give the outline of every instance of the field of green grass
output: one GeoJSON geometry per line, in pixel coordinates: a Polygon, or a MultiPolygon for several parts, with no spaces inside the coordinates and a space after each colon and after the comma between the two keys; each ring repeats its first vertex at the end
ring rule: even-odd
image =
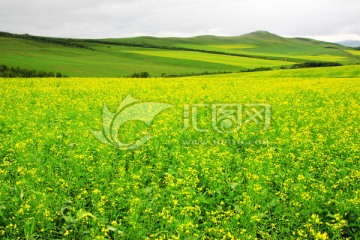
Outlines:
{"type": "Polygon", "coordinates": [[[179,47],[209,51],[213,51],[234,54],[241,54],[261,57],[302,61],[331,61],[340,62],[344,64],[360,63],[357,53],[360,51],[352,50],[348,51],[348,48],[337,44],[301,38],[285,38],[263,31],[258,31],[252,33],[234,37],[201,36],[186,39],[176,38],[164,38],[166,39],[147,37],[142,37],[126,39],[108,39],[109,43],[113,41],[143,44],[150,44],[160,46],[166,46],[179,47]]]}
{"type": "Polygon", "coordinates": [[[356,56],[360,56],[360,50],[347,50],[347,52],[351,54],[356,56]]]}
{"type": "MultiPolygon", "coordinates": [[[[360,78],[360,65],[347,65],[349,66],[329,67],[318,68],[302,69],[276,70],[263,72],[253,72],[233,74],[226,74],[227,77],[231,79],[238,78],[244,79],[249,78],[258,78],[262,79],[267,78],[308,78],[316,80],[316,79],[329,78],[360,78]]],[[[212,78],[212,75],[207,77],[212,78]]],[[[204,76],[204,78],[208,76],[204,76]]]]}
{"type": "Polygon", "coordinates": [[[200,52],[180,51],[172,50],[159,50],[155,51],[129,51],[130,53],[167,58],[182,59],[188,60],[192,60],[204,62],[208,62],[226,65],[235,66],[242,70],[245,69],[249,69],[261,67],[277,67],[281,66],[295,64],[292,62],[287,62],[274,60],[270,60],[251,58],[224,55],[204,53],[200,52]]]}
{"type": "Polygon", "coordinates": [[[59,45],[50,43],[41,43],[20,39],[0,38],[0,64],[4,64],[10,66],[17,66],[30,69],[60,72],[69,76],[94,77],[121,77],[129,75],[135,72],[141,72],[146,71],[154,76],[158,76],[164,73],[170,74],[175,74],[210,71],[208,72],[227,71],[238,71],[243,68],[230,65],[218,64],[202,61],[166,58],[132,53],[128,51],[132,51],[138,50],[138,48],[116,46],[112,47],[91,45],[95,50],[84,49],[59,45]]]}
{"type": "Polygon", "coordinates": [[[347,48],[340,45],[307,39],[285,38],[261,31],[235,37],[202,36],[190,38],[163,38],[143,37],[123,39],[106,39],[100,40],[43,38],[2,33],[0,35],[0,63],[8,66],[32,69],[40,71],[59,72],[71,77],[118,77],[129,76],[134,73],[147,72],[154,77],[165,75],[180,75],[223,72],[235,72],[262,67],[278,68],[284,66],[307,61],[337,62],[344,65],[360,63],[359,51],[347,48]]]}

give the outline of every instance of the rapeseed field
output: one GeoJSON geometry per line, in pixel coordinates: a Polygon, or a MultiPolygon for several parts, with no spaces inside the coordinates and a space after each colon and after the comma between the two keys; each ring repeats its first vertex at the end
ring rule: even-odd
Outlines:
{"type": "MultiPolygon", "coordinates": [[[[240,75],[168,79],[107,79],[93,78],[45,79],[0,79],[0,239],[7,239],[356,239],[360,238],[360,171],[359,164],[360,78],[245,78],[240,75]],[[106,135],[104,120],[104,103],[110,117],[117,118],[125,108],[117,108],[126,99],[146,103],[166,104],[167,108],[157,112],[148,125],[139,117],[134,121],[124,121],[114,130],[118,140],[124,143],[131,143],[144,136],[152,136],[134,149],[116,148],[116,140],[106,144],[107,138],[102,142],[92,133],[99,131],[106,135]]],[[[147,117],[152,112],[143,112],[147,117]]]]}

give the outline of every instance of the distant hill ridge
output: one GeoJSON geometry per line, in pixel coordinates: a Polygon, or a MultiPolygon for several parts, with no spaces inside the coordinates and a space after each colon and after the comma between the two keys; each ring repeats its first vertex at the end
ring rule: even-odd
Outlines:
{"type": "Polygon", "coordinates": [[[165,38],[145,36],[126,38],[83,39],[34,36],[27,34],[14,34],[0,31],[0,64],[28,69],[33,69],[38,71],[59,72],[71,77],[108,77],[131,76],[141,73],[146,72],[153,76],[181,76],[207,73],[251,71],[255,69],[274,69],[287,68],[292,65],[310,62],[316,63],[311,65],[329,65],[317,63],[329,63],[332,65],[347,65],[360,63],[360,56],[359,51],[339,44],[320,41],[304,38],[287,38],[265,31],[257,31],[238,36],[220,36],[204,35],[185,38],[175,37],[165,37],[165,38]]]}
{"type": "Polygon", "coordinates": [[[320,41],[308,38],[302,38],[298,37],[292,38],[286,38],[272,33],[267,31],[260,30],[237,36],[226,36],[206,35],[202,35],[191,37],[187,37],[183,38],[179,37],[162,37],[146,36],[142,36],[127,38],[109,38],[91,39],[69,38],[53,37],[39,36],[28,34],[17,34],[5,32],[0,32],[0,37],[15,37],[27,39],[43,39],[52,40],[60,42],[70,42],[74,43],[78,42],[103,40],[111,42],[111,40],[119,42],[119,41],[137,43],[146,43],[150,44],[156,42],[168,41],[174,43],[181,42],[186,43],[193,42],[198,43],[200,40],[203,44],[210,43],[224,44],[229,43],[256,43],[260,42],[275,43],[285,43],[289,41],[296,40],[308,42],[318,43],[332,45],[330,46],[340,47],[341,43],[335,43],[320,41]]]}
{"type": "Polygon", "coordinates": [[[347,40],[338,42],[337,43],[348,47],[359,48],[360,48],[360,40],[347,40]]]}

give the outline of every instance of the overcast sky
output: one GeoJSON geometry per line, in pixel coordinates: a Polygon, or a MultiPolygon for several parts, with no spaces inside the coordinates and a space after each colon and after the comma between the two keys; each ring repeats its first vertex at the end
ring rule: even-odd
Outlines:
{"type": "Polygon", "coordinates": [[[34,35],[87,38],[128,37],[141,35],[164,36],[191,36],[208,34],[229,36],[242,34],[258,30],[265,30],[280,35],[290,37],[294,36],[309,37],[329,41],[350,40],[360,40],[360,0],[221,0],[108,0],[0,0],[0,31],[16,33],[28,33],[34,35]]]}

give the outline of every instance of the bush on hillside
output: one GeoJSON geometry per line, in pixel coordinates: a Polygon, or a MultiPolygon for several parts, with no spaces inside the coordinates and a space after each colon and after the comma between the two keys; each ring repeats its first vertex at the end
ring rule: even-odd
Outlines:
{"type": "Polygon", "coordinates": [[[54,77],[58,78],[67,77],[59,72],[55,74],[52,72],[40,71],[25,69],[17,67],[9,67],[5,65],[0,65],[0,77],[9,78],[35,78],[54,77]]]}
{"type": "Polygon", "coordinates": [[[138,73],[134,73],[130,76],[133,78],[149,78],[150,76],[151,75],[147,72],[142,72],[138,73]]]}
{"type": "Polygon", "coordinates": [[[291,69],[306,68],[326,67],[337,66],[342,66],[342,64],[335,62],[305,62],[303,63],[295,64],[290,67],[291,69]]]}

